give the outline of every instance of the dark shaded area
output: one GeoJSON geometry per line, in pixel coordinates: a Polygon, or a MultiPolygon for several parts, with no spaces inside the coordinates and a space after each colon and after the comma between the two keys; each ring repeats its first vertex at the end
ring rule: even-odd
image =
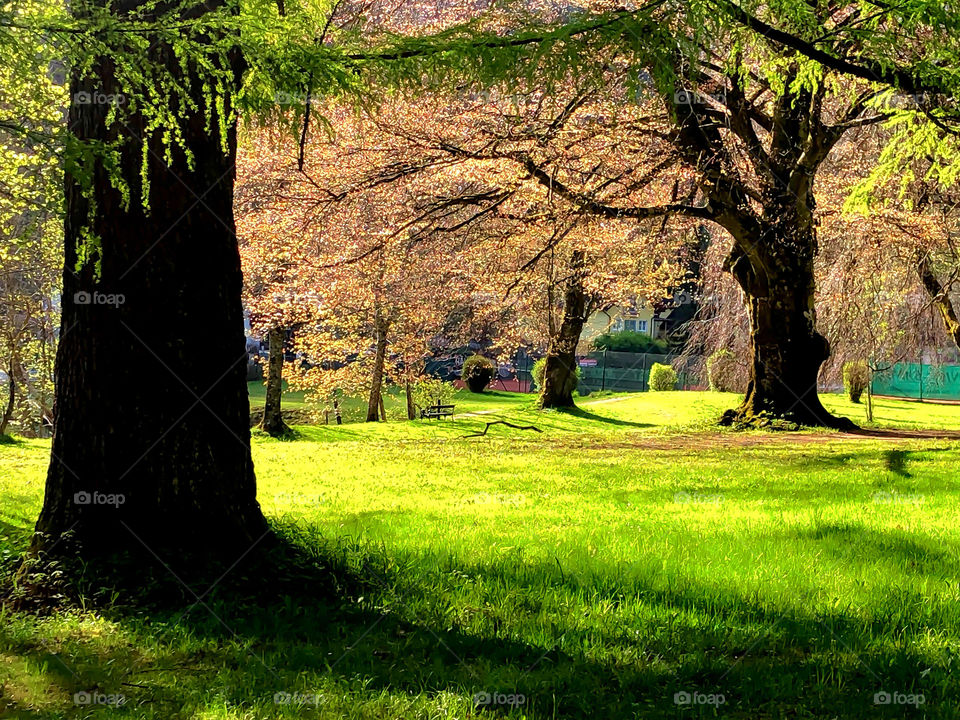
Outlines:
{"type": "Polygon", "coordinates": [[[912,477],[910,473],[906,471],[906,463],[908,452],[903,450],[893,449],[884,451],[884,463],[886,468],[892,472],[906,478],[912,477]]]}
{"type": "MultiPolygon", "coordinates": [[[[883,689],[924,692],[926,718],[953,718],[959,700],[955,672],[943,665],[921,680],[918,669],[930,667],[919,640],[929,631],[948,632],[939,613],[914,595],[893,596],[898,618],[861,617],[840,607],[830,612],[806,612],[801,604],[787,611],[746,594],[689,584],[664,589],[640,580],[571,573],[549,563],[494,567],[450,561],[426,579],[403,572],[416,561],[344,542],[336,547],[292,525],[278,525],[274,544],[246,556],[225,575],[195,572],[178,580],[170,573],[171,558],[140,559],[112,578],[126,581],[116,597],[92,584],[90,572],[75,578],[75,587],[134,635],[175,639],[184,636],[208,640],[197,655],[148,658],[125,645],[105,659],[89,643],[69,643],[58,651],[0,628],[0,650],[46,664],[48,681],[70,692],[111,675],[133,702],[160,706],[172,718],[180,717],[180,689],[212,688],[232,704],[262,703],[279,689],[298,687],[298,678],[313,671],[334,678],[345,687],[362,677],[366,692],[417,693],[523,693],[527,701],[520,710],[530,719],[564,718],[611,719],[698,717],[765,718],[798,717],[900,717],[904,708],[876,707],[872,696],[883,689]],[[522,590],[524,607],[532,613],[558,594],[588,598],[588,607],[614,607],[636,597],[670,623],[580,625],[567,615],[538,641],[518,638],[515,628],[497,621],[476,623],[450,609],[443,596],[465,582],[480,582],[502,600],[522,590]],[[674,692],[723,693],[727,702],[713,715],[711,707],[677,706],[674,692]],[[191,665],[174,686],[155,681],[157,669],[175,669],[178,663],[191,665]],[[903,641],[896,646],[875,641],[895,621],[903,641]],[[245,682],[239,685],[217,668],[243,671],[245,682]]],[[[909,540],[846,525],[821,527],[811,539],[839,540],[832,548],[856,546],[897,563],[925,555],[932,564],[949,560],[909,540]]],[[[3,697],[2,711],[12,717],[37,716],[3,697]]],[[[475,715],[509,715],[509,706],[485,706],[475,715]]],[[[510,617],[505,607],[488,610],[498,617],[510,617]]],[[[311,717],[318,711],[307,707],[300,716],[311,717]]]]}
{"type": "Polygon", "coordinates": [[[812,530],[801,532],[794,535],[799,539],[807,541],[827,541],[822,543],[823,550],[836,558],[889,563],[904,571],[944,578],[960,577],[960,548],[949,549],[931,542],[925,543],[919,541],[906,532],[894,531],[880,532],[859,524],[843,523],[822,525],[812,530]]]}

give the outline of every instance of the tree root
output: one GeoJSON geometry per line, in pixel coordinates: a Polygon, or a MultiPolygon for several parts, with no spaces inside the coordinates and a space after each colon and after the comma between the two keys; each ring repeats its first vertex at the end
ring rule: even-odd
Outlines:
{"type": "Polygon", "coordinates": [[[736,430],[742,430],[761,429],[771,431],[798,431],[805,427],[821,427],[844,432],[854,432],[860,427],[848,418],[836,416],[829,413],[813,418],[792,416],[780,416],[764,411],[755,413],[739,409],[729,409],[723,413],[718,424],[725,427],[731,427],[736,430]]]}
{"type": "Polygon", "coordinates": [[[487,433],[491,426],[496,425],[504,425],[511,428],[522,430],[531,430],[542,434],[542,430],[535,426],[531,425],[522,426],[510,423],[502,420],[487,422],[486,426],[482,432],[477,432],[462,436],[464,438],[487,436],[487,433]]]}

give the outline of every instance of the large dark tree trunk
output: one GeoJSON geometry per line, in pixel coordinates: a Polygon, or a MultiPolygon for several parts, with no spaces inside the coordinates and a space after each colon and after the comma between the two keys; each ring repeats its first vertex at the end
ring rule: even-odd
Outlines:
{"type": "Polygon", "coordinates": [[[824,408],[818,396],[818,379],[820,368],[830,353],[829,343],[816,329],[814,260],[817,249],[815,233],[810,221],[784,210],[779,213],[784,221],[776,225],[767,225],[755,236],[738,238],[726,266],[744,291],[751,323],[750,348],[750,377],[744,401],[737,409],[725,413],[723,423],[762,425],[771,420],[783,420],[799,424],[849,429],[854,426],[848,419],[835,417],[824,408]]]}
{"type": "Polygon", "coordinates": [[[559,329],[553,338],[545,361],[544,378],[538,401],[539,407],[544,409],[553,408],[574,408],[573,392],[578,388],[576,351],[586,319],[588,300],[584,286],[585,268],[585,257],[583,251],[577,250],[572,253],[569,265],[569,273],[564,286],[564,314],[559,329]]]}
{"type": "Polygon", "coordinates": [[[274,437],[281,437],[290,433],[290,429],[283,420],[281,407],[282,395],[285,332],[283,328],[275,327],[268,332],[269,355],[267,379],[265,394],[264,414],[259,428],[274,437]]]}
{"type": "Polygon", "coordinates": [[[374,323],[376,348],[366,420],[368,422],[375,422],[385,419],[381,410],[382,406],[382,387],[388,339],[389,322],[378,312],[374,323]]]}
{"type": "MultiPolygon", "coordinates": [[[[735,243],[726,265],[744,291],[751,323],[750,376],[746,397],[740,407],[724,414],[723,423],[764,426],[775,420],[852,429],[853,422],[832,416],[821,404],[817,391],[818,372],[829,353],[829,344],[816,330],[814,262],[817,252],[814,182],[818,170],[845,131],[855,123],[871,121],[867,94],[839,110],[840,123],[825,118],[826,86],[811,88],[798,80],[802,71],[798,64],[785,65],[784,92],[774,92],[772,100],[748,90],[736,72],[726,74],[721,92],[707,99],[681,94],[669,108],[675,120],[676,147],[700,178],[693,192],[704,194],[705,203],[683,213],[710,218],[730,233],[735,243]],[[716,105],[725,107],[726,123],[718,123],[716,105]]],[[[677,76],[684,77],[684,61],[677,57],[677,76]]]]}
{"type": "MultiPolygon", "coordinates": [[[[78,245],[88,218],[89,202],[74,179],[66,179],[65,268],[61,338],[56,362],[55,429],[43,507],[36,528],[34,551],[81,547],[84,553],[149,549],[166,559],[179,552],[210,551],[239,557],[268,531],[258,503],[250,445],[245,346],[241,301],[242,280],[233,215],[235,132],[231,127],[226,155],[215,132],[208,133],[202,108],[183,120],[184,138],[196,160],[191,172],[181,151],[174,151],[174,165],[167,168],[159,141],[150,141],[147,174],[150,183],[149,214],[138,207],[143,122],[139,116],[105,129],[106,104],[72,102],[68,124],[81,139],[125,140],[119,162],[132,191],[128,209],[100,164],[94,174],[92,199],[96,204],[92,229],[99,238],[99,278],[91,261],[84,260],[77,275],[78,245]],[[79,544],[61,541],[68,531],[79,544]]],[[[98,63],[99,79],[72,83],[71,93],[120,93],[106,58],[98,63]]],[[[176,67],[168,50],[160,47],[150,57],[176,67]]]]}

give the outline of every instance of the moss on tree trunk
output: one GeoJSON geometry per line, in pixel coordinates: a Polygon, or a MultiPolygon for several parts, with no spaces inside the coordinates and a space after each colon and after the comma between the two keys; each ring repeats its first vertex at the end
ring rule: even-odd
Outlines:
{"type": "Polygon", "coordinates": [[[744,291],[750,319],[750,376],[745,398],[738,408],[725,412],[722,424],[745,426],[766,426],[778,421],[803,425],[851,429],[855,427],[850,420],[834,416],[823,406],[818,394],[818,379],[821,366],[830,354],[829,342],[816,329],[814,261],[816,242],[812,227],[804,227],[801,220],[796,219],[791,223],[767,226],[758,236],[739,240],[727,261],[727,267],[744,291]]]}

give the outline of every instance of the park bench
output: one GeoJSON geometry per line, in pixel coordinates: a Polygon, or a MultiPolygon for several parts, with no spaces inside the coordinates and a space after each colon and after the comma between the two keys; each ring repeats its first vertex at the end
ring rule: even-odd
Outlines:
{"type": "Polygon", "coordinates": [[[452,417],[454,414],[455,405],[445,405],[437,404],[420,409],[420,419],[436,419],[442,417],[452,417]]]}

